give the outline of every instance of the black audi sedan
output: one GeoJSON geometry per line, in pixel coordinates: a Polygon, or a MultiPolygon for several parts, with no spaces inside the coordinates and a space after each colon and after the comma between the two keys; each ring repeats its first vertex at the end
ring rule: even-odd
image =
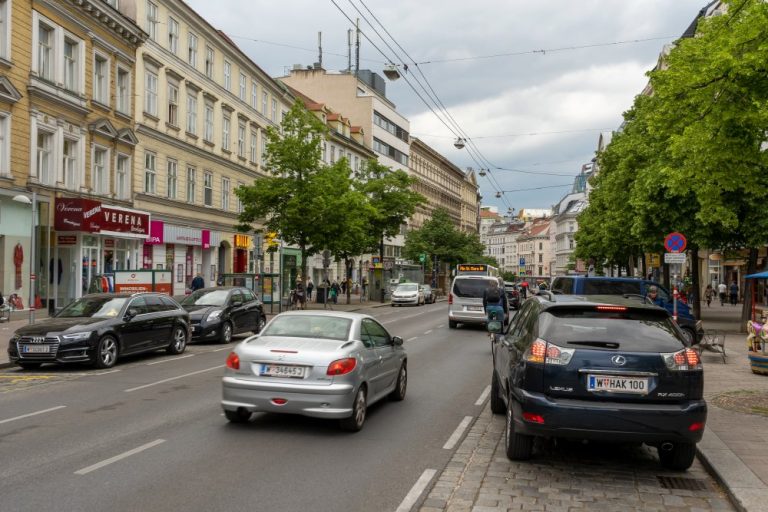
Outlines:
{"type": "Polygon", "coordinates": [[[88,362],[99,368],[108,368],[113,366],[121,356],[162,349],[171,354],[183,353],[190,337],[189,314],[178,303],[168,296],[154,293],[122,294],[99,293],[87,295],[71,303],[60,311],[55,317],[19,328],[9,341],[8,352],[10,360],[25,369],[35,369],[46,363],[88,362]]]}
{"type": "MultiPolygon", "coordinates": [[[[694,460],[697,442],[702,439],[708,409],[703,398],[703,368],[698,354],[665,309],[639,301],[613,296],[564,296],[541,293],[525,301],[506,333],[494,335],[491,389],[491,408],[493,413],[506,415],[506,454],[512,460],[531,458],[534,437],[560,437],[611,442],[637,442],[656,447],[663,466],[673,470],[687,470],[694,460]]],[[[501,325],[489,325],[490,331],[499,331],[501,325]]]]}
{"type": "Polygon", "coordinates": [[[266,322],[261,301],[256,296],[250,289],[243,287],[212,287],[197,290],[184,298],[181,302],[182,307],[189,312],[192,329],[192,340],[197,341],[213,340],[223,343],[230,343],[233,335],[248,332],[259,333],[266,322]]]}

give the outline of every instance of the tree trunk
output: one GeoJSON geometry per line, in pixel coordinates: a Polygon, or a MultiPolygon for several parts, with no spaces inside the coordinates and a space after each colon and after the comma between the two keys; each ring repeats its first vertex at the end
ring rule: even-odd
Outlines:
{"type": "Polygon", "coordinates": [[[347,304],[349,305],[351,302],[351,275],[352,267],[350,259],[348,256],[344,256],[345,268],[346,292],[347,304]]]}
{"type": "Polygon", "coordinates": [[[662,278],[663,280],[663,284],[671,293],[672,291],[670,284],[670,271],[669,264],[665,263],[663,263],[663,274],[662,278]]]}
{"type": "MultiPolygon", "coordinates": [[[[755,285],[755,281],[752,279],[744,279],[744,297],[742,313],[741,317],[742,321],[741,325],[744,326],[749,319],[751,319],[752,309],[752,290],[755,285]]],[[[756,273],[758,252],[758,248],[750,248],[749,251],[747,271],[747,275],[756,273]]]]}
{"type": "Polygon", "coordinates": [[[690,244],[690,252],[692,264],[692,287],[691,296],[689,299],[689,304],[692,304],[694,317],[701,320],[701,301],[700,292],[701,288],[700,284],[699,253],[699,247],[695,244],[690,244]]]}
{"type": "Polygon", "coordinates": [[[634,277],[634,274],[635,260],[634,256],[630,256],[628,260],[627,275],[629,277],[634,277]]]}
{"type": "Polygon", "coordinates": [[[641,255],[641,264],[640,266],[642,274],[640,277],[644,279],[647,277],[648,273],[648,269],[646,263],[646,258],[644,253],[642,254],[641,255]]]}

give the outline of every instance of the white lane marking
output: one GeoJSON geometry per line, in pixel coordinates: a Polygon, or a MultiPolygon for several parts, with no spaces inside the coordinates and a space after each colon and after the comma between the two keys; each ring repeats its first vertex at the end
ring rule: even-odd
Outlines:
{"type": "Polygon", "coordinates": [[[166,379],[161,380],[156,382],[124,390],[126,392],[132,392],[138,390],[165,383],[190,376],[222,368],[225,366],[223,365],[219,365],[214,367],[173,377],[166,379]]]}
{"type": "Polygon", "coordinates": [[[441,324],[436,327],[439,329],[444,328],[445,326],[445,324],[441,324]]]}
{"type": "Polygon", "coordinates": [[[424,332],[424,335],[427,335],[433,332],[434,331],[430,329],[430,330],[424,332]]]}
{"type": "Polygon", "coordinates": [[[17,420],[42,414],[64,408],[67,406],[62,405],[35,412],[22,415],[16,417],[10,418],[4,420],[0,420],[0,424],[6,423],[17,420]]]}
{"type": "Polygon", "coordinates": [[[105,375],[113,373],[119,372],[122,370],[120,369],[113,369],[115,370],[110,370],[108,371],[90,374],[84,374],[87,375],[91,375],[98,376],[105,375]]]}
{"type": "Polygon", "coordinates": [[[485,402],[489,395],[491,390],[491,386],[489,384],[483,391],[478,399],[475,403],[476,407],[481,405],[485,402]]]}
{"type": "Polygon", "coordinates": [[[158,439],[156,440],[120,454],[87,467],[74,472],[75,474],[84,475],[91,472],[138,453],[158,445],[164,443],[165,439],[158,439]]]}
{"type": "Polygon", "coordinates": [[[437,472],[433,469],[426,469],[419,478],[410,490],[396,510],[396,512],[409,512],[415,504],[420,496],[437,472]]]}
{"type": "Polygon", "coordinates": [[[409,339],[405,341],[412,341],[418,339],[418,336],[410,338],[409,339]]]}
{"type": "Polygon", "coordinates": [[[186,358],[193,357],[196,355],[194,354],[189,354],[187,355],[181,356],[179,357],[162,359],[154,362],[146,363],[146,365],[151,365],[160,364],[186,358]]]}
{"type": "Polygon", "coordinates": [[[227,350],[231,350],[232,347],[228,346],[226,347],[220,348],[218,349],[212,350],[209,352],[217,352],[227,350]]]}
{"type": "Polygon", "coordinates": [[[464,418],[443,447],[443,449],[453,449],[461,438],[471,422],[473,417],[469,416],[465,416],[464,418]]]}

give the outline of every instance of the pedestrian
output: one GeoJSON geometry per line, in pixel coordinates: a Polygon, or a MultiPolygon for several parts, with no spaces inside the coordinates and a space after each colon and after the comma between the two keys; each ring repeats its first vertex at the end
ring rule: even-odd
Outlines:
{"type": "Polygon", "coordinates": [[[305,290],[304,285],[300,277],[297,281],[295,291],[295,306],[300,309],[305,309],[305,290]]]}
{"type": "Polygon", "coordinates": [[[495,281],[490,281],[489,286],[483,291],[483,306],[487,317],[487,321],[501,321],[504,326],[506,323],[506,319],[508,308],[506,301],[506,294],[501,290],[498,282],[494,280],[495,281]]]}
{"type": "Polygon", "coordinates": [[[724,306],[726,299],[727,287],[724,282],[721,282],[718,286],[718,292],[721,304],[721,307],[724,306]]]}
{"type": "Polygon", "coordinates": [[[658,294],[658,289],[656,285],[651,285],[648,289],[647,295],[647,299],[653,303],[661,307],[664,307],[664,302],[662,298],[658,294]]]}
{"type": "Polygon", "coordinates": [[[330,297],[334,304],[337,304],[338,298],[339,293],[341,289],[337,281],[334,278],[334,280],[330,287],[330,297]]]}
{"type": "Polygon", "coordinates": [[[311,278],[308,278],[307,287],[307,301],[311,303],[312,296],[312,292],[314,288],[314,285],[311,278]]]}
{"type": "Polygon", "coordinates": [[[201,273],[197,273],[196,277],[192,280],[190,287],[191,291],[193,292],[199,289],[201,289],[205,287],[204,279],[203,278],[201,273]]]}
{"type": "Polygon", "coordinates": [[[347,279],[342,279],[341,286],[341,290],[342,294],[346,294],[347,288],[347,279]]]}
{"type": "Polygon", "coordinates": [[[739,288],[736,282],[737,281],[732,281],[732,282],[729,288],[730,297],[730,301],[731,305],[736,305],[738,301],[738,296],[739,288]]]}
{"type": "Polygon", "coordinates": [[[710,307],[712,301],[715,294],[715,292],[711,284],[708,284],[705,290],[704,295],[706,302],[708,307],[710,307]]]}

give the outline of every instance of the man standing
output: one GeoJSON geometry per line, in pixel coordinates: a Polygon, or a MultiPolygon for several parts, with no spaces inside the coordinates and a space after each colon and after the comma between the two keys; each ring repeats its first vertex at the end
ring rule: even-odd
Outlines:
{"type": "Polygon", "coordinates": [[[314,285],[311,278],[308,278],[307,287],[307,301],[311,303],[312,296],[312,292],[314,288],[314,285]]]}
{"type": "Polygon", "coordinates": [[[199,289],[201,289],[205,287],[204,279],[203,278],[201,273],[197,273],[196,277],[192,280],[190,287],[190,288],[193,292],[199,289]]]}
{"type": "Polygon", "coordinates": [[[730,301],[731,305],[736,305],[738,302],[738,296],[739,288],[736,282],[737,281],[732,281],[732,282],[729,289],[730,295],[730,301]]]}
{"type": "Polygon", "coordinates": [[[724,282],[721,282],[718,286],[718,292],[721,304],[721,308],[724,304],[726,300],[727,287],[724,282]]]}

